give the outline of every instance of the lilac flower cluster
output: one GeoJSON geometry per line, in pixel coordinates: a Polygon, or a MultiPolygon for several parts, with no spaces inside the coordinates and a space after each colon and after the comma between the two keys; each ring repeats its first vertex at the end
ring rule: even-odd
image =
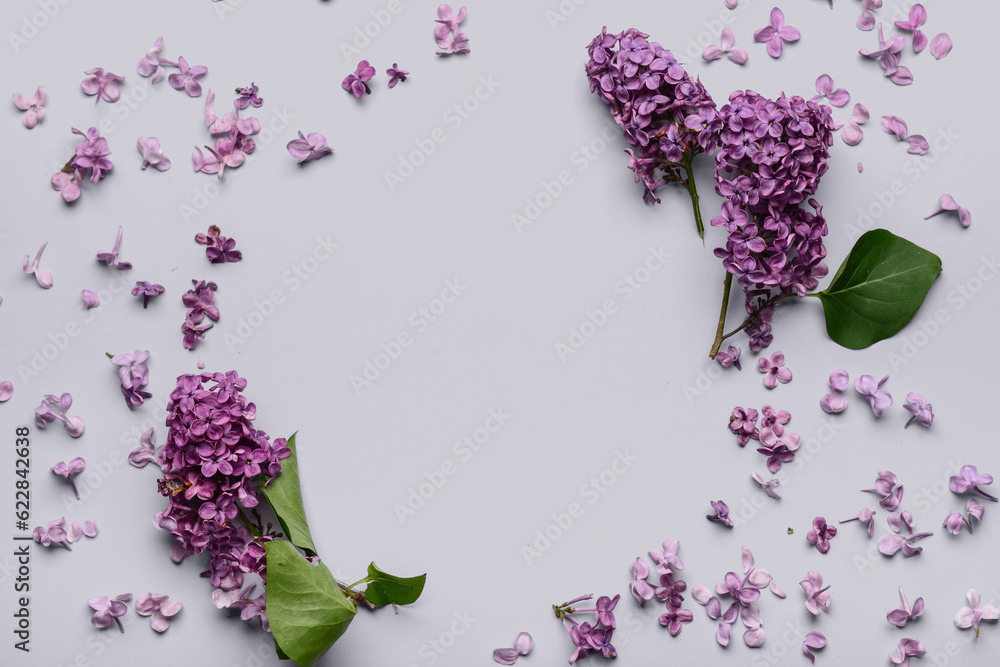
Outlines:
{"type": "Polygon", "coordinates": [[[684,597],[680,594],[687,590],[686,582],[677,579],[675,570],[683,569],[683,563],[677,556],[679,541],[669,540],[663,542],[663,550],[650,551],[649,556],[656,564],[656,571],[660,576],[660,586],[654,588],[646,581],[651,571],[646,562],[639,558],[631,565],[634,580],[630,586],[633,595],[640,604],[654,596],[667,604],[667,611],[659,617],[660,624],[667,628],[671,636],[676,636],[682,631],[682,624],[690,623],[693,619],[693,614],[688,610],[682,608],[684,597]]]}
{"type": "Polygon", "coordinates": [[[192,280],[194,287],[182,296],[182,301],[189,309],[181,329],[184,335],[183,344],[186,349],[193,350],[199,341],[203,339],[205,333],[215,325],[210,324],[199,327],[206,317],[214,321],[218,321],[220,314],[218,309],[214,304],[214,293],[217,289],[217,285],[213,282],[200,281],[192,280]]]}
{"type": "Polygon", "coordinates": [[[58,398],[53,395],[44,396],[40,405],[35,410],[35,423],[40,429],[44,429],[47,424],[59,420],[64,426],[71,437],[78,438],[84,433],[85,425],[82,419],[77,416],[68,416],[66,413],[72,405],[73,399],[69,393],[64,393],[58,398]],[[54,408],[58,408],[58,413],[54,408]]]}
{"type": "Polygon", "coordinates": [[[711,619],[720,621],[716,636],[717,642],[723,646],[728,646],[732,633],[732,625],[741,618],[747,629],[744,633],[744,642],[751,647],[762,646],[765,636],[762,625],[759,607],[753,605],[760,597],[762,588],[768,587],[778,597],[785,598],[786,594],[776,586],[770,573],[766,570],[756,567],[752,552],[744,546],[742,550],[743,578],[733,572],[728,572],[723,581],[715,585],[715,595],[705,586],[695,586],[691,592],[696,602],[706,607],[706,612],[711,619]],[[733,600],[726,612],[722,611],[722,599],[733,600]]]}
{"type": "Polygon", "coordinates": [[[115,167],[107,156],[110,155],[106,139],[101,136],[97,128],[92,127],[85,133],[71,127],[72,132],[85,138],[76,146],[74,155],[59,172],[54,175],[51,180],[52,187],[59,192],[66,202],[75,201],[81,195],[80,186],[89,173],[90,181],[95,184],[110,171],[115,167]]]}
{"type": "Polygon", "coordinates": [[[224,374],[181,375],[170,397],[167,420],[168,436],[158,461],[164,476],[158,481],[160,493],[170,499],[167,508],[154,516],[154,525],[170,532],[178,541],[171,550],[171,558],[177,563],[189,555],[207,552],[210,556],[208,572],[217,606],[241,606],[244,620],[260,616],[267,630],[264,594],[252,601],[248,597],[253,587],[242,590],[245,574],[255,573],[266,583],[266,562],[263,542],[273,539],[273,535],[254,535],[237,517],[245,523],[241,508],[253,509],[258,505],[257,480],[264,474],[271,480],[281,472],[281,461],[291,455],[286,440],[281,438],[270,441],[266,433],[252,427],[257,407],[240,394],[248,384],[234,370],[224,374]]]}
{"type": "Polygon", "coordinates": [[[206,254],[211,263],[237,262],[242,260],[242,255],[241,251],[235,249],[236,244],[236,240],[221,235],[221,229],[215,225],[211,225],[208,229],[207,233],[200,233],[196,234],[195,239],[196,243],[206,246],[206,254]]]}
{"type": "Polygon", "coordinates": [[[611,642],[616,625],[616,621],[613,611],[619,600],[620,595],[610,598],[606,596],[599,597],[594,608],[584,609],[573,608],[573,604],[592,599],[593,595],[587,594],[553,607],[556,617],[562,621],[576,648],[569,660],[570,665],[584,657],[590,652],[598,652],[606,658],[615,658],[618,652],[611,642]],[[594,623],[578,621],[574,616],[584,612],[594,612],[594,623]]]}
{"type": "Polygon", "coordinates": [[[588,47],[590,59],[586,66],[590,87],[611,108],[611,113],[631,145],[629,167],[645,186],[644,200],[650,203],[659,201],[653,193],[668,182],[686,183],[691,178],[690,161],[700,152],[712,154],[716,149],[723,126],[713,100],[699,80],[691,78],[670,51],[653,42],[647,41],[649,36],[633,28],[617,34],[608,34],[606,26],[588,47]]]}
{"type": "Polygon", "coordinates": [[[132,354],[109,355],[112,363],[119,366],[118,373],[121,385],[121,391],[130,410],[143,404],[144,399],[152,397],[151,393],[140,390],[148,383],[149,377],[148,367],[145,362],[150,354],[148,350],[137,350],[132,354]]]}
{"type": "Polygon", "coordinates": [[[201,171],[208,174],[217,174],[221,180],[225,167],[237,168],[244,163],[247,154],[253,153],[256,147],[255,141],[250,137],[260,132],[261,126],[256,118],[239,118],[239,111],[247,106],[240,107],[245,96],[238,90],[239,96],[234,101],[234,111],[226,113],[220,118],[215,115],[213,107],[215,97],[213,89],[209,89],[206,99],[205,121],[211,134],[216,137],[213,147],[205,146],[211,155],[207,159],[198,147],[192,155],[194,171],[201,171]]]}
{"type": "Polygon", "coordinates": [[[770,320],[775,302],[793,294],[801,296],[815,287],[828,270],[822,262],[827,254],[822,241],[828,230],[821,206],[812,198],[827,167],[834,126],[829,107],[795,96],[769,100],[751,90],[734,92],[718,114],[724,128],[720,134],[715,173],[717,193],[726,198],[720,214],[711,221],[712,225],[725,228],[729,234],[726,246],[715,250],[728,272],[734,275],[745,292],[748,317],[746,327],[752,352],[766,348],[772,341],[770,320]],[[798,206],[808,200],[813,212],[798,206]]]}

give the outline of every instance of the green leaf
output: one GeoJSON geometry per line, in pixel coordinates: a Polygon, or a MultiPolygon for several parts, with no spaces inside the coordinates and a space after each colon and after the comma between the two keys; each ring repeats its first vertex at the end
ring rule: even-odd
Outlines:
{"type": "Polygon", "coordinates": [[[357,605],[345,595],[326,566],[321,562],[313,566],[290,542],[283,539],[265,542],[267,564],[266,607],[268,620],[277,646],[281,652],[301,667],[313,667],[344,633],[357,612],[357,605]]]}
{"type": "Polygon", "coordinates": [[[876,229],[866,233],[858,240],[827,289],[816,294],[823,304],[828,334],[838,344],[851,349],[861,349],[892,336],[911,320],[922,304],[933,282],[942,269],[940,257],[883,229],[876,229]]]}
{"type": "Polygon", "coordinates": [[[303,505],[297,465],[297,457],[295,443],[295,433],[287,440],[291,455],[282,462],[282,471],[269,486],[265,486],[266,474],[260,475],[260,487],[275,513],[285,535],[291,542],[300,548],[310,557],[317,555],[307,522],[303,505]]]}
{"type": "Polygon", "coordinates": [[[411,604],[417,600],[421,594],[425,584],[426,574],[414,577],[403,578],[388,574],[382,571],[373,562],[369,565],[367,579],[369,583],[365,591],[365,597],[375,605],[382,606],[391,604],[402,605],[411,604]]]}

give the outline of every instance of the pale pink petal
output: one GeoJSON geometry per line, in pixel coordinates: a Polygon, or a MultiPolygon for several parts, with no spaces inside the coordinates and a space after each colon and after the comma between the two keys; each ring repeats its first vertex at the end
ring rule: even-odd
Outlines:
{"type": "Polygon", "coordinates": [[[723,646],[728,646],[731,638],[732,630],[731,625],[725,622],[721,622],[716,634],[716,639],[719,644],[723,646]]]}
{"type": "Polygon", "coordinates": [[[921,135],[916,134],[906,137],[910,145],[907,151],[909,153],[923,155],[929,151],[930,147],[928,141],[921,135]]]}
{"type": "Polygon", "coordinates": [[[51,272],[45,269],[40,268],[35,270],[34,274],[39,285],[45,289],[51,288],[53,284],[53,278],[51,272]]]}
{"type": "Polygon", "coordinates": [[[5,402],[11,398],[13,393],[13,385],[11,381],[2,381],[0,384],[0,402],[5,402]]]}
{"type": "Polygon", "coordinates": [[[776,34],[767,41],[766,49],[769,55],[775,58],[780,57],[783,49],[783,39],[778,35],[776,34]]]}
{"type": "Polygon", "coordinates": [[[100,302],[99,297],[94,291],[87,289],[82,289],[82,298],[87,309],[89,309],[98,306],[100,302]]]}
{"type": "Polygon", "coordinates": [[[14,93],[12,97],[13,101],[18,108],[22,110],[27,110],[32,105],[27,98],[22,95],[18,93],[14,93]]]}
{"type": "Polygon", "coordinates": [[[88,95],[96,95],[100,89],[100,85],[96,77],[91,76],[84,79],[81,83],[82,90],[88,95]]]}
{"type": "Polygon", "coordinates": [[[731,62],[741,65],[746,63],[748,60],[748,52],[743,47],[733,47],[730,51],[728,55],[731,62]]]}
{"type": "Polygon", "coordinates": [[[827,95],[831,104],[836,107],[843,107],[850,101],[850,93],[845,89],[839,88],[827,95]]]}
{"type": "Polygon", "coordinates": [[[83,530],[83,534],[91,538],[95,537],[98,534],[99,530],[98,524],[92,520],[88,520],[84,522],[83,530]]]}
{"type": "Polygon", "coordinates": [[[972,627],[974,620],[974,613],[972,609],[968,607],[964,607],[959,611],[954,620],[955,624],[960,628],[967,628],[972,627]]]}
{"type": "Polygon", "coordinates": [[[861,142],[863,136],[863,132],[860,128],[857,123],[852,121],[847,123],[841,133],[842,138],[845,143],[852,146],[856,145],[861,142]]]}
{"type": "Polygon", "coordinates": [[[865,11],[856,19],[856,26],[863,31],[870,31],[876,26],[876,17],[871,12],[865,11]]]}
{"type": "Polygon", "coordinates": [[[721,33],[721,41],[720,41],[722,49],[726,51],[730,50],[735,44],[735,36],[732,30],[728,28],[724,28],[721,33]]]}
{"type": "Polygon", "coordinates": [[[953,45],[952,41],[947,33],[940,33],[931,39],[929,50],[934,57],[939,60],[948,55],[952,49],[953,45]]]}
{"type": "Polygon", "coordinates": [[[763,629],[758,627],[753,629],[747,630],[744,634],[744,640],[747,646],[753,648],[760,647],[763,643],[765,638],[763,629]]]}
{"type": "Polygon", "coordinates": [[[719,46],[711,45],[706,47],[702,54],[702,59],[709,62],[720,58],[724,55],[724,51],[719,46]]]}

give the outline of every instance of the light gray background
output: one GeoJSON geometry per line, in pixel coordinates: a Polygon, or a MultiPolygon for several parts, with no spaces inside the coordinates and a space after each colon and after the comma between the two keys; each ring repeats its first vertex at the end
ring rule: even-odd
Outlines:
{"type": "MultiPolygon", "coordinates": [[[[949,31],[957,47],[945,60],[904,52],[916,83],[898,88],[856,50],[877,48],[877,36],[854,28],[860,2],[785,2],[782,8],[804,37],[773,61],[751,35],[767,23],[771,3],[745,0],[732,18],[738,44],[751,51],[746,67],[691,58],[691,41],[717,42],[723,2],[563,2],[564,18],[556,1],[472,3],[466,24],[472,55],[439,60],[432,36],[435,3],[408,1],[357,56],[340,51],[388,2],[221,3],[193,0],[154,4],[67,1],[21,49],[0,48],[5,95],[47,85],[46,120],[29,132],[11,103],[3,113],[4,193],[0,376],[15,380],[15,397],[2,407],[2,470],[12,471],[14,426],[29,423],[42,394],[71,391],[88,431],[72,441],[61,428],[33,429],[32,522],[97,519],[102,533],[65,551],[32,549],[32,655],[3,646],[3,660],[32,665],[131,665],[137,658],[233,665],[275,664],[266,636],[215,609],[195,558],[176,568],[167,557],[170,539],[150,525],[164,501],[155,491],[155,471],[121,464],[143,430],[154,423],[163,443],[163,404],[176,378],[203,356],[210,370],[238,369],[260,411],[256,424],[276,437],[298,431],[306,507],[323,560],[343,579],[357,579],[370,559],[396,574],[429,573],[423,598],[399,614],[362,612],[322,665],[483,665],[521,629],[533,633],[537,645],[524,664],[562,664],[573,648],[549,606],[581,594],[622,594],[617,637],[621,664],[802,664],[800,632],[818,628],[830,639],[819,664],[883,664],[902,636],[918,637],[943,665],[986,665],[1000,643],[998,628],[987,625],[977,643],[951,622],[971,586],[998,602],[996,506],[989,502],[982,530],[952,539],[939,523],[966,502],[944,489],[953,465],[970,463],[998,475],[993,430],[997,282],[991,267],[1000,235],[992,223],[993,187],[984,166],[997,147],[992,127],[995,5],[928,1],[928,34],[949,31]],[[636,25],[687,61],[722,106],[731,89],[811,95],[816,77],[826,71],[852,94],[851,105],[833,113],[846,120],[855,101],[872,110],[863,143],[852,149],[838,138],[818,195],[830,223],[829,256],[833,271],[854,242],[847,227],[898,182],[904,188],[873,222],[940,254],[945,268],[914,321],[893,339],[853,353],[827,339],[819,304],[810,300],[777,313],[772,351],[784,350],[795,380],[767,392],[743,338],[744,371],[721,374],[706,356],[715,330],[723,271],[711,250],[724,236],[710,227],[706,249],[697,241],[686,194],[668,187],[659,206],[646,206],[626,166],[623,138],[600,143],[609,116],[584,80],[585,46],[605,23],[612,32],[636,25]],[[696,619],[674,640],[655,622],[662,605],[637,606],[627,591],[630,562],[667,539],[680,539],[687,583],[712,585],[740,565],[740,546],[749,546],[790,596],[763,596],[766,645],[748,650],[738,633],[726,651],[714,643],[715,623],[689,598],[696,619]],[[233,88],[256,80],[266,104],[255,113],[265,126],[295,116],[223,183],[190,169],[191,147],[208,143],[200,100],[137,76],[134,64],[161,34],[165,57],[207,65],[218,111],[226,108],[233,88]],[[846,523],[825,557],[804,541],[812,517],[845,518],[878,499],[860,492],[886,467],[899,475],[919,530],[935,530],[916,559],[882,559],[873,546],[887,529],[879,509],[876,538],[846,523]],[[805,444],[781,488],[784,500],[762,504],[749,472],[765,470],[762,456],[737,447],[725,424],[734,405],[788,409],[805,444]],[[69,207],[48,184],[77,142],[69,127],[85,129],[104,119],[116,169],[69,207]],[[126,634],[92,629],[87,597],[163,592],[185,604],[163,637],[130,609],[126,634]],[[830,419],[816,405],[834,368],[889,378],[895,403],[879,421],[852,390],[848,412],[830,419]],[[194,353],[181,348],[182,294],[192,278],[215,280],[222,318],[194,353]],[[152,401],[131,413],[123,406],[114,369],[103,354],[150,348],[152,401]],[[167,290],[146,311],[93,255],[110,248],[119,223],[126,228],[120,256],[136,265],[123,279],[159,281],[167,290]],[[905,117],[912,132],[954,138],[927,157],[926,172],[878,124],[883,113],[905,117]],[[554,347],[609,297],[621,309],[564,364],[554,347]],[[122,102],[96,105],[78,89],[84,70],[99,66],[126,76],[122,102]],[[213,223],[238,240],[244,262],[211,266],[192,237],[213,223]],[[325,133],[336,155],[299,169],[283,147],[299,130],[325,133]],[[360,395],[349,380],[402,331],[413,343],[360,395]],[[437,128],[448,138],[393,192],[383,176],[437,128]],[[458,470],[403,524],[393,507],[450,460],[458,470]],[[797,581],[816,568],[833,587],[831,613],[810,619],[797,581]],[[573,182],[520,234],[510,219],[566,169],[573,182]],[[530,565],[520,551],[575,501],[584,513],[530,565]],[[644,263],[652,246],[673,256],[631,300],[614,291],[616,283],[644,263]],[[884,622],[901,586],[928,603],[924,617],[901,632],[884,622]],[[452,448],[500,407],[510,419],[466,462],[452,448]],[[409,319],[439,295],[450,279],[468,288],[422,333],[409,319]],[[905,393],[923,392],[938,412],[933,429],[903,428],[905,393]],[[357,103],[339,84],[363,56],[378,68],[371,95],[357,103]],[[80,504],[48,466],[78,455],[89,460],[80,504]],[[167,173],[140,170],[135,140],[157,136],[175,166],[167,173]],[[610,467],[620,451],[638,460],[591,504],[583,486],[610,467]],[[48,240],[42,263],[56,278],[48,292],[20,273],[21,258],[48,240]],[[974,212],[967,231],[949,216],[922,221],[945,191],[974,212]],[[35,377],[18,374],[72,323],[81,330],[35,377]],[[500,84],[459,126],[444,114],[475,92],[482,76],[500,84]],[[731,532],[701,518],[718,497],[746,518],[731,532]],[[100,311],[83,311],[80,289],[109,290],[100,311]],[[390,92],[384,70],[396,61],[413,75],[390,92]],[[320,238],[340,245],[327,261],[311,263],[320,238]],[[267,318],[253,314],[276,289],[284,301],[267,318]],[[592,143],[603,150],[581,170],[580,148],[592,143]],[[940,311],[948,321],[927,337],[920,328],[940,311]],[[246,340],[234,341],[247,318],[259,325],[246,340]],[[304,264],[315,272],[296,284],[291,269],[304,264]]],[[[40,9],[35,0],[4,3],[3,30],[18,32],[40,9]]],[[[697,171],[706,222],[719,210],[707,159],[697,171]]],[[[11,555],[2,571],[4,618],[14,611],[11,555]]],[[[878,19],[889,23],[899,3],[887,2],[878,19]]],[[[741,299],[733,298],[730,323],[739,322],[741,299]]]]}

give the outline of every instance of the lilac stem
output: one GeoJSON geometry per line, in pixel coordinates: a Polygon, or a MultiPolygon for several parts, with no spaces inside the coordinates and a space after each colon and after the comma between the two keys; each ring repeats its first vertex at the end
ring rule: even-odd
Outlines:
{"type": "Polygon", "coordinates": [[[716,338],[710,351],[709,358],[714,360],[719,350],[724,339],[724,331],[732,283],[733,274],[727,271],[724,283],[724,292],[719,320],[717,329],[716,338]]]}
{"type": "Polygon", "coordinates": [[[78,500],[80,499],[80,495],[74,481],[71,477],[67,478],[67,479],[73,490],[78,500]]]}
{"type": "Polygon", "coordinates": [[[690,194],[694,212],[697,230],[704,244],[704,228],[700,208],[699,197],[697,192],[692,163],[692,156],[689,154],[685,154],[683,162],[687,177],[685,184],[690,194]]]}
{"type": "Polygon", "coordinates": [[[991,501],[997,502],[998,498],[991,495],[985,492],[977,486],[973,486],[972,489],[991,501]]]}
{"type": "Polygon", "coordinates": [[[121,632],[124,633],[124,629],[118,617],[113,617],[114,620],[118,626],[121,632]]]}

